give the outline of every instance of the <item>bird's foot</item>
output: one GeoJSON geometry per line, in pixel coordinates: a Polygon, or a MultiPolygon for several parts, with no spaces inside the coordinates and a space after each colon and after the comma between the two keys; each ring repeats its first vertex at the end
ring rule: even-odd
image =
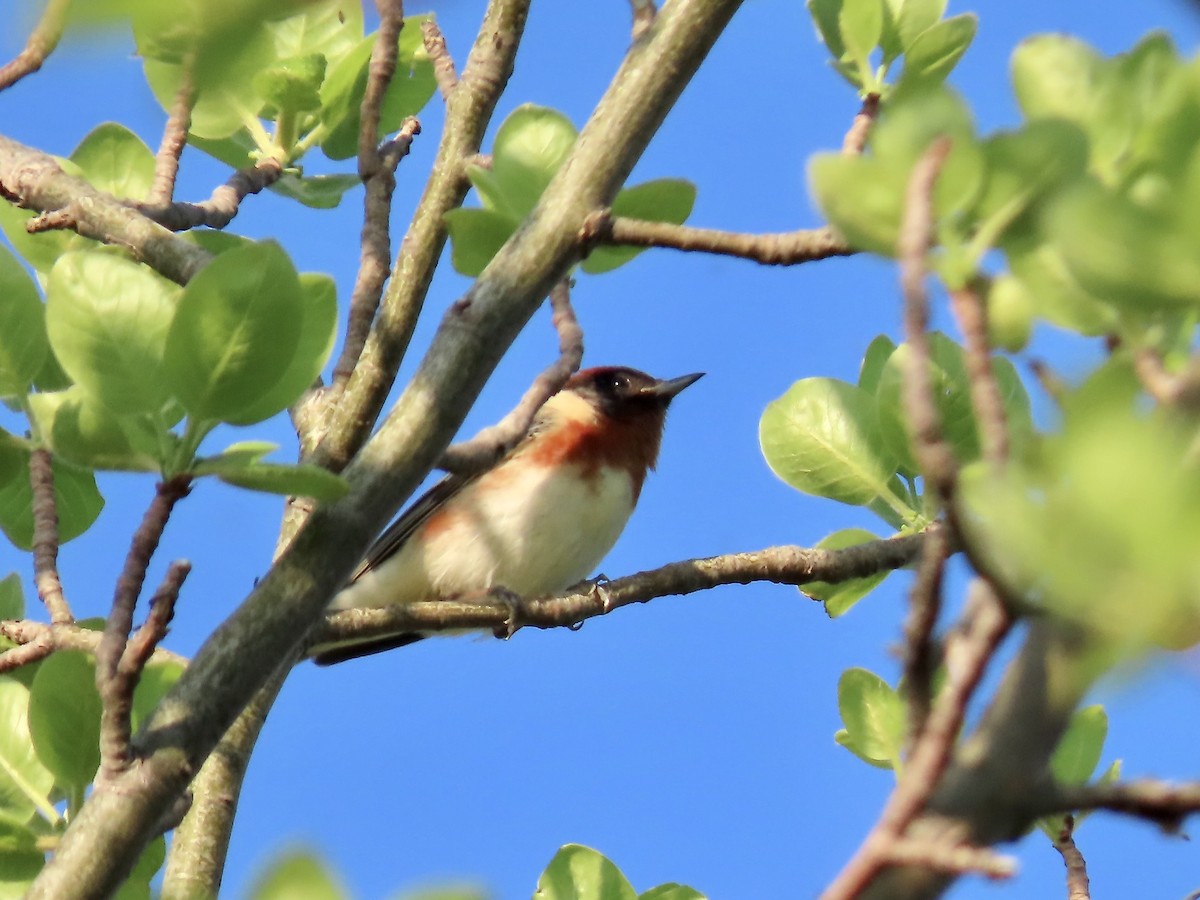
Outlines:
{"type": "Polygon", "coordinates": [[[599,601],[602,613],[606,614],[612,610],[612,600],[610,594],[605,586],[610,580],[605,574],[599,573],[596,577],[589,582],[588,592],[590,597],[599,601]]]}
{"type": "Polygon", "coordinates": [[[502,586],[494,586],[487,592],[490,597],[503,603],[509,609],[504,624],[493,629],[494,636],[501,639],[508,640],[521,626],[520,620],[523,609],[523,598],[518,594],[502,586]]]}

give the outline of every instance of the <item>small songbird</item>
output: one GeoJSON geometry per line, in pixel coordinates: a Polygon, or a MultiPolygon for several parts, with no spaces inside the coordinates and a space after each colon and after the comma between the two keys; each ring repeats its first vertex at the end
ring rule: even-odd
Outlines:
{"type": "MultiPolygon", "coordinates": [[[[656,466],[668,406],[675,396],[703,376],[701,372],[663,381],[629,367],[598,367],[576,372],[541,408],[523,439],[495,466],[475,476],[447,475],[411,506],[383,533],[329,607],[331,611],[453,597],[501,589],[526,597],[558,592],[589,577],[617,540],[635,507],[648,471],[656,466]]],[[[422,635],[405,634],[349,644],[319,646],[310,651],[318,665],[327,665],[414,642],[422,635]]]]}

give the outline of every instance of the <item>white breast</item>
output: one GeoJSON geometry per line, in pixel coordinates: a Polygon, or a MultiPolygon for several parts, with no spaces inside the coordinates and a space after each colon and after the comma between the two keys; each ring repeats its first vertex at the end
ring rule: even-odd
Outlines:
{"type": "Polygon", "coordinates": [[[373,606],[464,594],[501,586],[527,597],[559,591],[591,575],[619,537],[633,509],[634,497],[629,473],[604,469],[588,479],[567,476],[546,467],[529,466],[515,473],[501,469],[484,474],[451,499],[454,516],[432,519],[389,560],[364,575],[334,598],[333,609],[373,606]],[[525,498],[520,505],[505,501],[515,497],[525,498]]]}

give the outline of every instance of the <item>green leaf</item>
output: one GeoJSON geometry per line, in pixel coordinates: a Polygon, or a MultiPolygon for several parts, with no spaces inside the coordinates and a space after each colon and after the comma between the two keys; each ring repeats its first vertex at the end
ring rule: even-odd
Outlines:
{"type": "Polygon", "coordinates": [[[291,173],[285,173],[268,188],[273,192],[297,201],[310,208],[323,209],[336,208],[347,192],[360,186],[362,182],[358,175],[346,174],[331,174],[300,177],[291,173]]]}
{"type": "Polygon", "coordinates": [[[72,152],[71,159],[77,164],[88,181],[96,188],[118,197],[139,200],[147,198],[153,185],[155,165],[154,154],[136,134],[119,123],[106,122],[93,129],[72,152]]]}
{"type": "Polygon", "coordinates": [[[293,364],[301,334],[304,303],[297,274],[285,252],[275,242],[264,242],[219,255],[187,283],[167,337],[164,364],[168,383],[189,414],[200,420],[219,420],[250,425],[260,396],[278,386],[293,364]]]}
{"type": "Polygon", "coordinates": [[[313,851],[293,850],[279,855],[255,881],[249,895],[250,900],[292,900],[301,896],[306,900],[341,900],[348,895],[324,862],[313,851]]]}
{"type": "Polygon", "coordinates": [[[132,727],[135,732],[147,720],[162,698],[175,684],[186,669],[182,664],[172,661],[151,661],[144,667],[134,692],[131,714],[132,727]]]}
{"type": "Polygon", "coordinates": [[[1046,118],[1060,118],[1076,121],[1086,121],[1096,102],[1096,88],[1102,74],[1103,60],[1095,50],[1079,39],[1061,34],[1046,34],[1032,37],[1022,42],[1013,53],[1011,64],[1011,76],[1018,104],[1027,119],[1046,118]]]}
{"type": "Polygon", "coordinates": [[[504,120],[497,132],[493,148],[492,173],[497,184],[501,186],[509,208],[522,218],[531,211],[551,179],[561,166],[573,147],[577,134],[575,127],[567,117],[557,110],[532,104],[522,104],[504,120]]]}
{"type": "Polygon", "coordinates": [[[806,4],[816,27],[819,36],[828,49],[835,61],[841,59],[845,53],[845,46],[842,40],[839,22],[844,0],[806,0],[806,4]]]}
{"type": "Polygon", "coordinates": [[[566,844],[557,852],[541,875],[534,896],[535,900],[636,900],[637,894],[618,867],[596,850],[577,844],[566,844]]]}
{"type": "Polygon", "coordinates": [[[1036,298],[1036,313],[1059,326],[1090,336],[1112,333],[1118,329],[1118,311],[1083,289],[1064,262],[1061,252],[1054,245],[1039,241],[1017,249],[1009,248],[1008,257],[1012,272],[1030,296],[1036,298]]]}
{"type": "Polygon", "coordinates": [[[451,263],[460,274],[474,277],[478,276],[516,229],[519,223],[503,214],[486,209],[459,208],[445,213],[444,219],[452,244],[451,263]]]}
{"type": "MultiPolygon", "coordinates": [[[[887,571],[835,583],[816,581],[797,586],[799,590],[810,598],[824,603],[826,613],[832,618],[840,617],[887,577],[887,571]]],[[[816,549],[837,550],[877,540],[878,536],[861,528],[847,528],[830,534],[815,545],[816,549]]]]}
{"type": "Polygon", "coordinates": [[[12,852],[0,852],[0,900],[21,900],[32,883],[44,866],[45,858],[41,851],[31,850],[17,850],[12,852]]]}
{"type": "Polygon", "coordinates": [[[283,59],[319,52],[329,60],[336,60],[352,50],[363,38],[363,5],[357,0],[306,0],[298,14],[279,21],[268,23],[266,27],[273,38],[276,58],[283,59]]]}
{"type": "Polygon", "coordinates": [[[319,273],[303,273],[299,276],[300,301],[294,314],[298,320],[300,329],[295,351],[288,366],[273,386],[262,390],[260,394],[234,417],[227,420],[235,424],[249,424],[267,419],[292,405],[312,386],[328,360],[336,341],[337,315],[336,285],[332,277],[319,273]]]}
{"type": "Polygon", "coordinates": [[[1107,735],[1108,723],[1106,711],[1102,705],[1093,705],[1077,710],[1073,715],[1069,725],[1055,750],[1050,763],[1051,771],[1058,782],[1068,785],[1084,784],[1090,779],[1099,761],[1107,735]]]}
{"type": "Polygon", "coordinates": [[[48,272],[59,256],[70,248],[94,244],[74,233],[63,230],[43,231],[31,234],[26,229],[26,224],[38,214],[34,211],[21,209],[0,197],[0,227],[16,252],[40,273],[48,272]]]}
{"type": "MultiPolygon", "coordinates": [[[[32,829],[7,817],[7,811],[0,807],[0,868],[4,865],[6,857],[10,854],[36,851],[37,835],[32,829]]],[[[4,882],[0,875],[0,897],[8,896],[4,893],[4,882]]]]}
{"type": "Polygon", "coordinates": [[[906,90],[921,88],[943,82],[966,51],[975,36],[978,20],[976,15],[968,13],[955,16],[938,22],[919,34],[905,50],[904,66],[898,86],[906,90]]]}
{"type": "Polygon", "coordinates": [[[894,166],[884,166],[874,159],[831,152],[814,154],[810,159],[808,170],[810,189],[827,220],[838,229],[855,249],[892,257],[897,254],[897,242],[904,209],[904,194],[907,182],[907,171],[894,166]]]}
{"type": "Polygon", "coordinates": [[[54,785],[54,775],[39,759],[31,741],[29,723],[30,690],[11,676],[0,676],[0,821],[6,820],[22,824],[32,818],[39,807],[45,811],[53,806],[47,797],[54,785]]]}
{"type": "Polygon", "coordinates": [[[254,76],[256,90],[267,104],[274,108],[278,115],[279,111],[295,112],[310,112],[320,108],[321,102],[318,90],[325,77],[326,57],[319,53],[312,53],[281,59],[273,65],[261,69],[254,76]]]}
{"type": "Polygon", "coordinates": [[[1167,218],[1093,182],[1080,183],[1057,202],[1049,214],[1050,237],[1074,277],[1087,290],[1108,301],[1134,311],[1149,312],[1154,310],[1196,306],[1200,301],[1200,259],[1193,253],[1193,241],[1175,228],[1167,218]]]}
{"type": "Polygon", "coordinates": [[[843,56],[854,62],[864,75],[870,70],[870,55],[879,43],[883,28],[883,0],[844,0],[838,19],[840,36],[845,47],[843,56]]]}
{"type": "MultiPolygon", "coordinates": [[[[239,128],[229,135],[218,139],[210,139],[189,133],[188,143],[235,169],[241,169],[253,166],[259,151],[254,140],[245,128],[239,128]]],[[[191,239],[199,235],[226,235],[225,232],[192,230],[183,235],[191,239]]],[[[226,236],[233,238],[235,234],[226,236]]]]}
{"type": "Polygon", "coordinates": [[[221,480],[233,485],[256,491],[278,494],[310,497],[320,502],[331,502],[345,495],[349,488],[348,483],[340,476],[319,467],[307,464],[291,465],[264,463],[255,463],[233,471],[216,473],[221,480]]]}
{"type": "Polygon", "coordinates": [[[888,490],[888,481],[895,471],[894,458],[885,450],[872,396],[854,386],[828,378],[809,378],[797,382],[779,399],[769,404],[761,419],[759,433],[763,454],[772,470],[784,481],[802,491],[853,505],[865,505],[888,490]]]}
{"type": "MultiPolygon", "coordinates": [[[[327,156],[335,160],[348,159],[357,153],[361,104],[365,91],[370,57],[376,35],[370,35],[332,65],[321,91],[321,121],[329,133],[320,146],[327,156]]],[[[416,115],[426,105],[436,89],[436,81],[431,62],[424,48],[420,22],[431,17],[427,15],[406,17],[399,37],[397,67],[381,106],[380,135],[396,130],[407,116],[416,115]]]]}
{"type": "Polygon", "coordinates": [[[157,433],[162,429],[153,415],[121,416],[106,408],[78,386],[62,391],[30,395],[29,402],[42,434],[52,450],[66,460],[88,468],[127,471],[159,471],[161,463],[156,452],[145,453],[139,446],[158,449],[157,433]],[[149,436],[135,443],[130,433],[149,436]]]}
{"type": "Polygon", "coordinates": [[[881,334],[872,339],[865,353],[861,364],[858,385],[861,389],[870,394],[875,394],[884,366],[896,348],[896,344],[890,337],[881,334]]]}
{"type": "Polygon", "coordinates": [[[163,373],[163,356],[168,331],[178,301],[179,289],[147,267],[108,252],[87,251],[66,253],[52,269],[47,287],[46,325],[55,356],[72,379],[112,411],[119,413],[157,412],[170,397],[163,373]]]}
{"type": "Polygon", "coordinates": [[[707,900],[706,896],[691,887],[675,883],[665,883],[640,894],[638,900],[707,900]]]}
{"type": "MultiPolygon", "coordinates": [[[[97,489],[94,474],[56,458],[52,462],[60,543],[65,543],[87,530],[103,508],[104,502],[97,489]]],[[[0,449],[0,456],[16,456],[16,473],[0,484],[0,528],[14,545],[25,550],[31,549],[33,536],[32,497],[29,476],[30,453],[27,447],[16,448],[7,447],[0,449]]],[[[8,465],[0,461],[0,473],[7,471],[8,465]]]]}
{"type": "Polygon", "coordinates": [[[45,362],[49,349],[46,333],[45,314],[36,286],[19,261],[4,247],[0,246],[0,297],[4,298],[0,306],[0,396],[14,396],[26,393],[45,362]]]}
{"type": "Polygon", "coordinates": [[[838,706],[845,728],[844,736],[838,742],[868,762],[882,768],[897,768],[900,761],[907,728],[905,703],[895,690],[874,673],[862,668],[851,668],[842,673],[838,685],[838,706]]]}
{"type": "Polygon", "coordinates": [[[51,771],[60,786],[72,792],[81,792],[93,779],[100,762],[99,741],[101,702],[95,686],[95,664],[90,655],[77,651],[60,651],[43,660],[33,682],[30,694],[29,725],[34,747],[40,760],[51,771]]]}
{"type": "Polygon", "coordinates": [[[193,466],[191,471],[195,476],[211,475],[238,471],[257,462],[270,453],[280,448],[278,444],[262,441],[246,441],[233,444],[217,455],[200,458],[193,466]]]}
{"type": "MultiPolygon", "coordinates": [[[[613,201],[612,214],[648,221],[664,222],[679,225],[686,221],[692,211],[696,196],[696,188],[692,183],[681,179],[659,179],[621,190],[613,201]]],[[[644,248],[628,247],[597,247],[582,261],[581,268],[585,273],[598,274],[612,270],[634,258],[642,252],[644,248]]]]}
{"type": "Polygon", "coordinates": [[[5,619],[14,620],[24,618],[25,614],[25,602],[21,579],[15,571],[0,579],[0,620],[5,619]]]}
{"type": "Polygon", "coordinates": [[[148,844],[139,857],[130,875],[114,895],[114,900],[151,900],[152,894],[150,883],[165,861],[165,837],[160,835],[148,844]]]}
{"type": "Polygon", "coordinates": [[[920,35],[937,24],[945,12],[947,0],[903,0],[898,17],[897,29],[899,34],[899,42],[903,51],[908,51],[920,35]]]}

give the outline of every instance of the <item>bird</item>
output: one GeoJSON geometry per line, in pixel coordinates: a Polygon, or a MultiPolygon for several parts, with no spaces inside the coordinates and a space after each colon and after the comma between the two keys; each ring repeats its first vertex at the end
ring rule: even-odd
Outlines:
{"type": "MultiPolygon", "coordinates": [[[[678,394],[705,375],[700,372],[663,380],[626,366],[599,366],[578,371],[542,405],[522,439],[492,467],[474,475],[447,474],[408,508],[379,537],[327,609],[331,612],[360,607],[375,607],[499,591],[526,597],[558,593],[590,576],[621,535],[640,496],[646,475],[656,467],[669,405],[678,394]]],[[[415,642],[425,636],[411,633],[312,647],[308,653],[318,665],[330,665],[415,642]]]]}

